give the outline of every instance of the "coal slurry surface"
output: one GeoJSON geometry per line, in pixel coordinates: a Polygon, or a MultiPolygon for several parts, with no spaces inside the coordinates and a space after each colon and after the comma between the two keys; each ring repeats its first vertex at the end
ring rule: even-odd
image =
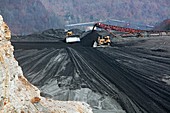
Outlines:
{"type": "Polygon", "coordinates": [[[23,70],[24,74],[29,81],[40,88],[41,92],[41,95],[47,97],[59,100],[77,100],[86,102],[90,104],[94,112],[99,113],[148,113],[166,113],[170,112],[170,41],[170,37],[161,37],[139,38],[116,39],[112,40],[112,46],[103,48],[99,47],[95,48],[91,47],[98,34],[96,31],[90,32],[83,36],[80,43],[72,44],[67,44],[60,40],[53,42],[42,41],[40,42],[32,42],[26,41],[24,42],[12,41],[15,48],[15,56],[23,70]]]}

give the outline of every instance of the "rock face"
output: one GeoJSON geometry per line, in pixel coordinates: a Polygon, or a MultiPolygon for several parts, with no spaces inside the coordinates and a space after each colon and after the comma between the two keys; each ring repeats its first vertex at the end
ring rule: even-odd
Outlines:
{"type": "Polygon", "coordinates": [[[10,42],[11,34],[9,29],[7,25],[3,20],[2,16],[0,16],[0,97],[1,95],[0,102],[0,113],[15,113],[13,112],[22,113],[92,113],[92,109],[90,108],[88,104],[80,102],[68,101],[53,101],[55,100],[45,98],[40,96],[40,92],[38,88],[29,83],[25,77],[23,75],[21,68],[18,64],[18,63],[15,59],[13,53],[14,49],[10,42]]]}

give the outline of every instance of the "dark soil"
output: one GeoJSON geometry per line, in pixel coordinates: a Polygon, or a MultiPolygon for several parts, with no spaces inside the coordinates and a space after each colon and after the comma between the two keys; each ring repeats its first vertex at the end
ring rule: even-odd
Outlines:
{"type": "MultiPolygon", "coordinates": [[[[30,36],[27,36],[27,40],[22,41],[18,40],[13,40],[12,44],[14,45],[15,49],[15,56],[22,68],[25,76],[30,82],[39,87],[42,91],[46,92],[42,94],[55,98],[65,90],[73,91],[78,89],[87,88],[91,89],[92,91],[101,95],[107,96],[111,98],[116,100],[125,111],[129,113],[170,113],[170,88],[169,79],[165,81],[164,78],[170,78],[170,37],[162,37],[124,38],[126,39],[121,38],[113,39],[112,42],[112,46],[103,48],[99,47],[95,48],[91,47],[96,38],[100,34],[95,31],[84,34],[82,38],[80,43],[70,44],[64,43],[61,37],[56,40],[52,41],[43,41],[43,40],[35,42],[28,40],[30,36]],[[47,93],[46,88],[43,88],[49,86],[52,90],[47,93]]],[[[105,110],[110,109],[107,107],[101,107],[105,110]]],[[[86,101],[93,106],[90,101],[86,101]]],[[[72,93],[68,93],[69,96],[72,93]]],[[[65,100],[68,100],[65,96],[65,100]]]]}

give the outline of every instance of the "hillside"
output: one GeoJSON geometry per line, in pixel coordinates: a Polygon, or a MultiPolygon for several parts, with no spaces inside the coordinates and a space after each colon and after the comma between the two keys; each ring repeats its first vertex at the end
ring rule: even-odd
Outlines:
{"type": "Polygon", "coordinates": [[[63,42],[62,35],[55,32],[48,32],[40,34],[34,38],[41,40],[36,42],[31,40],[33,35],[29,35],[21,38],[25,38],[26,40],[21,41],[14,40],[12,44],[15,46],[15,56],[23,70],[25,77],[33,84],[40,88],[42,96],[59,100],[70,100],[87,102],[93,109],[94,113],[169,113],[170,111],[170,72],[170,45],[169,47],[170,40],[169,36],[138,37],[131,37],[123,38],[119,37],[113,39],[110,47],[98,47],[94,48],[90,46],[97,38],[101,34],[106,33],[102,31],[96,31],[92,32],[87,32],[83,33],[80,43],[76,43],[68,44],[63,42]],[[56,40],[52,41],[46,40],[49,36],[54,38],[56,40]],[[44,40],[41,38],[44,37],[44,40]]]}
{"type": "Polygon", "coordinates": [[[62,27],[62,25],[59,18],[57,17],[52,13],[48,13],[48,12],[43,5],[39,0],[3,0],[3,2],[0,2],[0,12],[9,26],[13,34],[27,34],[29,33],[41,31],[46,29],[55,27],[55,28],[59,26],[62,27]]]}
{"type": "Polygon", "coordinates": [[[154,25],[161,22],[166,19],[170,18],[170,0],[141,0],[143,1],[137,0],[136,1],[130,0],[107,0],[107,2],[104,0],[94,0],[96,1],[88,0],[85,1],[81,0],[3,0],[0,4],[0,12],[2,16],[3,14],[4,19],[8,24],[13,34],[29,34],[33,32],[37,32],[42,31],[46,29],[57,28],[63,28],[65,24],[85,22],[96,21],[110,19],[115,19],[124,20],[128,22],[143,24],[149,24],[154,25]]]}
{"type": "Polygon", "coordinates": [[[159,24],[155,26],[155,28],[153,29],[158,30],[170,30],[170,19],[167,19],[165,20],[159,24]]]}
{"type": "Polygon", "coordinates": [[[130,21],[143,23],[154,24],[158,22],[162,21],[168,18],[170,18],[170,10],[169,5],[170,7],[170,1],[168,0],[134,0],[107,0],[108,1],[102,0],[94,0],[96,1],[90,0],[85,0],[87,1],[79,0],[48,0],[50,1],[44,0],[40,0],[44,5],[48,11],[53,12],[57,15],[62,16],[66,22],[70,23],[85,22],[92,21],[110,19],[117,19],[130,21]]]}

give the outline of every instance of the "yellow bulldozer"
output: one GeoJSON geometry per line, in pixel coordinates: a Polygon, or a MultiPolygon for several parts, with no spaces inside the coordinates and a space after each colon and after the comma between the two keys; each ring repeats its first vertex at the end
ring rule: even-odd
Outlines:
{"type": "Polygon", "coordinates": [[[102,45],[106,45],[110,46],[111,43],[110,36],[106,35],[108,36],[98,36],[97,44],[98,46],[102,45]]]}
{"type": "Polygon", "coordinates": [[[67,36],[72,36],[73,34],[73,32],[72,31],[68,31],[66,35],[67,36]]]}

